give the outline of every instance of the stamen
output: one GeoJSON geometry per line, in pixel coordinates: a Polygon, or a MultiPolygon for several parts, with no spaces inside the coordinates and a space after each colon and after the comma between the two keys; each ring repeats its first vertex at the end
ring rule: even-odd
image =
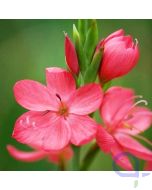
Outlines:
{"type": "Polygon", "coordinates": [[[128,115],[130,111],[131,112],[133,108],[134,108],[138,105],[142,103],[144,103],[147,107],[148,103],[146,100],[140,100],[138,101],[132,105],[128,112],[128,115]]]}
{"type": "Polygon", "coordinates": [[[133,130],[134,127],[125,122],[123,123],[123,127],[128,129],[133,130]]]}
{"type": "Polygon", "coordinates": [[[144,103],[147,107],[148,103],[146,100],[140,100],[138,101],[132,105],[130,109],[128,111],[124,116],[122,119],[123,119],[130,114],[130,111],[131,113],[133,109],[138,105],[142,103],[144,103]]]}
{"type": "MultiPolygon", "coordinates": [[[[135,107],[136,106],[141,103],[145,103],[143,104],[148,105],[148,102],[145,100],[140,100],[138,101],[132,105],[128,111],[126,111],[128,112],[124,114],[124,117],[123,115],[117,123],[117,127],[119,127],[119,124],[124,120],[125,121],[128,117],[130,113],[131,111],[132,113],[132,111],[135,107]]],[[[142,95],[138,95],[136,96],[132,96],[132,97],[127,99],[124,103],[122,107],[121,105],[118,109],[115,114],[114,114],[112,119],[119,113],[125,104],[126,104],[131,100],[137,98],[143,98],[143,96],[142,95]]],[[[128,123],[126,128],[130,129],[129,128],[132,130],[134,127],[130,126],[129,127],[128,123]]],[[[136,131],[137,129],[140,133],[141,132],[143,131],[139,131],[137,128],[136,131]]]]}
{"type": "Polygon", "coordinates": [[[141,130],[140,130],[134,126],[127,124],[129,123],[123,122],[123,127],[131,130],[135,130],[139,132],[140,133],[144,132],[141,130]]]}
{"type": "Polygon", "coordinates": [[[56,94],[57,98],[61,101],[61,96],[60,98],[59,94],[56,94]]]}
{"type": "Polygon", "coordinates": [[[140,100],[134,104],[133,103],[133,107],[137,106],[139,104],[144,103],[146,107],[148,104],[149,103],[145,100],[140,100]]]}
{"type": "Polygon", "coordinates": [[[59,108],[58,114],[62,116],[64,116],[64,119],[67,115],[68,117],[68,108],[62,101],[61,104],[59,108]]]}
{"type": "MultiPolygon", "coordinates": [[[[121,111],[122,108],[123,110],[123,107],[126,103],[127,104],[130,100],[133,100],[137,98],[143,98],[143,96],[141,95],[135,95],[137,96],[133,96],[125,100],[124,104],[123,105],[123,106],[121,105],[120,106],[113,116],[112,119],[121,111]]],[[[123,117],[124,118],[126,115],[123,117]]]]}

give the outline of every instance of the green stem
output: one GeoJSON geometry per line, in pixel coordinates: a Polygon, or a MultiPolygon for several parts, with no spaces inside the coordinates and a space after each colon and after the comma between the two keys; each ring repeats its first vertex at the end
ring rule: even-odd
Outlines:
{"type": "Polygon", "coordinates": [[[66,167],[65,164],[66,164],[64,160],[64,159],[61,158],[59,164],[59,170],[62,171],[66,171],[66,167]]]}
{"type": "Polygon", "coordinates": [[[95,143],[94,143],[89,150],[85,156],[83,160],[82,166],[80,168],[81,171],[87,171],[90,166],[90,165],[93,161],[99,150],[99,148],[97,144],[95,143]]]}
{"type": "Polygon", "coordinates": [[[80,147],[73,146],[74,153],[73,162],[73,170],[75,171],[79,171],[80,170],[79,166],[80,168],[79,164],[80,166],[80,147]]]}

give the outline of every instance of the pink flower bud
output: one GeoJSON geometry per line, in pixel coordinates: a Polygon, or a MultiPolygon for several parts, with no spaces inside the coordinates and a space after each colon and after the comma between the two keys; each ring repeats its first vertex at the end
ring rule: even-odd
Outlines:
{"type": "Polygon", "coordinates": [[[104,48],[103,59],[102,59],[99,73],[102,84],[103,83],[107,82],[113,79],[124,75],[128,73],[137,63],[139,56],[139,52],[137,40],[136,39],[134,43],[132,38],[130,35],[126,36],[124,35],[124,31],[121,29],[113,33],[99,43],[97,48],[102,47],[104,48]]]}
{"type": "Polygon", "coordinates": [[[79,72],[79,68],[77,56],[75,48],[72,42],[68,36],[67,35],[66,33],[65,38],[65,54],[66,62],[69,68],[72,73],[77,75],[79,72]]]}

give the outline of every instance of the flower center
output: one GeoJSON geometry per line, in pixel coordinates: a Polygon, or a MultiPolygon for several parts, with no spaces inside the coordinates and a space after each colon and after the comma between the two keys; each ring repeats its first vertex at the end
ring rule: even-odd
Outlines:
{"type": "Polygon", "coordinates": [[[64,116],[64,117],[68,116],[68,107],[64,104],[61,102],[61,104],[59,108],[59,112],[58,110],[59,115],[64,116]]]}

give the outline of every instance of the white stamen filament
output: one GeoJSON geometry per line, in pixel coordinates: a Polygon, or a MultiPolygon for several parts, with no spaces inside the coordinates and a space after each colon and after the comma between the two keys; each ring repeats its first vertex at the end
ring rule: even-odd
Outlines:
{"type": "MultiPolygon", "coordinates": [[[[122,111],[121,110],[125,104],[126,104],[131,100],[133,100],[137,98],[143,98],[143,96],[141,95],[135,95],[137,96],[133,96],[130,98],[126,99],[122,107],[122,104],[115,113],[112,118],[112,119],[120,112],[118,111],[122,111]]],[[[125,114],[124,118],[126,116],[125,114]]],[[[139,101],[138,100],[138,102],[139,102],[139,101]]],[[[132,107],[131,108],[132,110],[132,107]]],[[[129,109],[129,111],[130,111],[130,110],[129,109]]]]}
{"type": "Polygon", "coordinates": [[[134,107],[139,104],[142,103],[144,103],[146,107],[148,104],[149,103],[145,100],[140,100],[136,102],[133,106],[134,107]]]}
{"type": "Polygon", "coordinates": [[[129,115],[130,112],[138,105],[142,103],[144,103],[147,107],[148,103],[146,100],[140,100],[138,101],[132,105],[130,109],[129,109],[127,113],[123,118],[125,118],[125,116],[129,115]]]}

